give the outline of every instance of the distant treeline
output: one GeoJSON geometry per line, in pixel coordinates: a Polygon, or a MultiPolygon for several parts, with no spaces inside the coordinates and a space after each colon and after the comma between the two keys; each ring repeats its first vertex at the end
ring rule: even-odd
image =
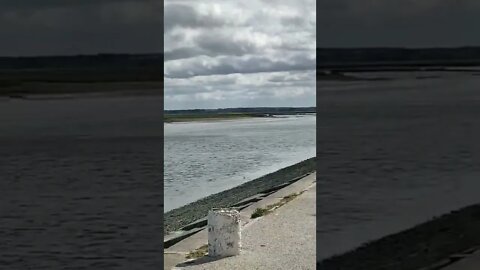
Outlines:
{"type": "MultiPolygon", "coordinates": [[[[333,65],[342,65],[372,63],[443,63],[480,63],[480,47],[436,48],[380,48],[317,48],[317,65],[321,67],[333,65]]],[[[92,55],[58,56],[18,57],[0,57],[0,69],[66,69],[100,67],[111,68],[125,67],[134,68],[149,68],[154,67],[158,68],[163,67],[163,53],[156,53],[154,54],[102,54],[92,55]]]]}
{"type": "Polygon", "coordinates": [[[186,114],[190,115],[195,114],[227,114],[236,113],[259,114],[285,114],[308,113],[316,113],[316,107],[252,107],[250,108],[232,108],[210,109],[202,109],[180,110],[165,110],[165,114],[170,115],[177,115],[186,114]]]}
{"type": "Polygon", "coordinates": [[[0,87],[17,86],[27,83],[37,82],[46,83],[93,83],[102,82],[163,81],[163,58],[162,54],[141,54],[137,55],[121,54],[99,54],[97,55],[59,56],[27,57],[0,57],[0,87]]]}
{"type": "Polygon", "coordinates": [[[107,54],[87,55],[65,56],[50,56],[28,57],[0,57],[0,69],[65,69],[88,68],[94,67],[105,68],[126,67],[133,68],[156,67],[163,67],[163,54],[159,53],[157,54],[107,54]]]}
{"type": "Polygon", "coordinates": [[[413,65],[419,64],[426,65],[453,65],[457,64],[462,65],[476,65],[480,64],[480,47],[461,47],[457,48],[368,48],[317,48],[317,67],[322,68],[332,66],[342,66],[368,64],[375,64],[382,65],[389,64],[398,65],[396,64],[413,65]]]}
{"type": "MultiPolygon", "coordinates": [[[[380,48],[317,48],[317,65],[319,68],[332,66],[341,66],[365,64],[383,64],[387,63],[400,64],[414,64],[418,63],[425,64],[434,64],[445,65],[458,63],[467,65],[470,64],[480,64],[480,47],[436,48],[380,48]]],[[[102,54],[92,55],[58,56],[18,57],[0,57],[0,69],[62,69],[107,68],[117,69],[122,67],[131,69],[140,68],[154,68],[159,69],[163,67],[163,53],[156,53],[154,54],[102,54]]]]}

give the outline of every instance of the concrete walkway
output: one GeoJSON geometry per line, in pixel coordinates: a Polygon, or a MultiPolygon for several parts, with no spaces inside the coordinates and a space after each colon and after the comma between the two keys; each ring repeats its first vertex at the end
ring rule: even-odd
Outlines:
{"type": "Polygon", "coordinates": [[[177,265],[175,269],[197,270],[202,269],[288,269],[315,269],[316,265],[316,185],[314,182],[306,191],[296,198],[267,215],[249,222],[242,230],[242,253],[237,256],[213,260],[208,257],[204,257],[191,262],[177,265]]]}
{"type": "Polygon", "coordinates": [[[479,270],[480,268],[480,249],[472,254],[454,263],[446,267],[440,269],[443,270],[479,270]]]}

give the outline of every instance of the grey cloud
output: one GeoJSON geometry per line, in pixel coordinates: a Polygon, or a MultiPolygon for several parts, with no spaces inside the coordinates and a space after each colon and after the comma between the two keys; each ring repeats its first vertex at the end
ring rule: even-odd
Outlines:
{"type": "Polygon", "coordinates": [[[173,88],[172,87],[170,91],[166,91],[165,94],[166,95],[172,96],[183,95],[195,94],[202,93],[206,93],[213,92],[213,90],[211,89],[207,89],[209,88],[204,85],[200,85],[196,87],[198,88],[193,89],[189,86],[184,86],[178,86],[173,88]]]}
{"type": "Polygon", "coordinates": [[[304,81],[315,82],[316,78],[316,73],[313,71],[309,72],[289,72],[286,74],[281,74],[275,75],[270,77],[268,81],[270,82],[277,83],[296,82],[300,81],[304,81]]]}
{"type": "Polygon", "coordinates": [[[194,108],[238,107],[247,106],[315,106],[315,80],[311,79],[311,74],[315,74],[314,70],[313,72],[285,72],[258,74],[238,74],[222,76],[215,76],[213,81],[207,80],[212,77],[197,77],[189,79],[166,79],[165,106],[171,109],[194,108]],[[280,82],[274,83],[270,82],[273,77],[288,77],[292,79],[299,79],[295,83],[291,82],[280,82]],[[223,100],[219,101],[214,99],[210,100],[204,98],[211,96],[221,96],[223,100]],[[224,76],[230,79],[237,78],[238,80],[228,82],[223,80],[224,76]],[[259,86],[258,83],[262,80],[267,80],[259,86]],[[199,87],[191,87],[192,83],[199,87]]]}
{"type": "MultiPolygon", "coordinates": [[[[53,0],[31,1],[7,0],[0,0],[0,5],[2,8],[2,10],[11,9],[34,9],[53,8],[70,7],[90,5],[94,5],[98,6],[100,4],[118,3],[127,2],[139,2],[136,0],[71,0],[67,1],[63,0],[53,0]]],[[[140,2],[153,2],[157,0],[140,0],[140,2]]]]}
{"type": "Polygon", "coordinates": [[[259,0],[232,1],[210,0],[206,1],[170,0],[166,7],[173,6],[172,13],[166,10],[165,19],[165,62],[164,66],[165,84],[165,108],[201,108],[259,106],[314,106],[315,86],[315,21],[313,9],[315,2],[311,0],[290,1],[286,0],[279,0],[275,9],[271,9],[272,2],[259,0]]]}
{"type": "Polygon", "coordinates": [[[221,26],[225,24],[225,22],[217,18],[213,18],[209,16],[203,16],[198,13],[196,9],[189,5],[183,4],[167,4],[164,8],[164,12],[165,16],[164,21],[164,28],[167,32],[176,26],[179,27],[202,28],[207,27],[217,27],[221,26]]]}
{"type": "Polygon", "coordinates": [[[213,57],[218,56],[239,56],[258,53],[260,49],[255,44],[250,42],[237,40],[233,40],[232,37],[221,33],[211,33],[205,32],[196,37],[193,41],[194,46],[186,47],[181,47],[165,51],[165,61],[189,58],[201,55],[213,57]]]}
{"type": "Polygon", "coordinates": [[[220,35],[204,34],[206,35],[199,36],[196,40],[198,46],[210,54],[207,55],[231,55],[238,56],[255,53],[258,50],[255,44],[244,42],[234,41],[229,37],[224,35],[220,35]]]}
{"type": "Polygon", "coordinates": [[[30,55],[87,54],[107,52],[112,53],[119,53],[126,52],[130,53],[159,52],[163,45],[163,37],[159,32],[163,24],[163,19],[160,15],[162,7],[158,1],[144,0],[137,1],[119,0],[110,0],[106,1],[35,1],[28,5],[26,1],[2,1],[3,6],[0,12],[0,31],[2,35],[2,41],[0,45],[0,53],[5,56],[30,55]]]}
{"type": "Polygon", "coordinates": [[[299,27],[305,26],[308,22],[307,22],[306,18],[300,16],[296,16],[296,17],[283,18],[281,19],[281,23],[286,26],[290,26],[299,27]]]}
{"type": "Polygon", "coordinates": [[[166,77],[173,78],[186,78],[198,76],[214,75],[223,74],[223,75],[235,73],[246,73],[269,72],[287,71],[296,70],[306,70],[315,69],[315,59],[310,58],[303,55],[296,55],[296,56],[283,60],[274,60],[264,56],[257,56],[246,59],[240,58],[235,58],[235,59],[223,57],[218,59],[217,63],[212,64],[205,66],[201,60],[189,62],[176,68],[170,68],[166,69],[166,77]]]}
{"type": "Polygon", "coordinates": [[[199,55],[203,54],[202,50],[199,49],[195,47],[181,47],[183,48],[179,48],[164,52],[164,61],[178,60],[179,59],[190,58],[199,55]]]}
{"type": "Polygon", "coordinates": [[[334,1],[322,0],[317,3],[317,47],[330,47],[339,46],[343,47],[362,46],[401,46],[412,47],[480,45],[480,36],[472,34],[480,21],[480,2],[471,0],[456,1],[442,0],[428,0],[424,1],[402,0],[381,0],[371,1],[367,4],[361,1],[347,0],[338,0],[334,1]]]}

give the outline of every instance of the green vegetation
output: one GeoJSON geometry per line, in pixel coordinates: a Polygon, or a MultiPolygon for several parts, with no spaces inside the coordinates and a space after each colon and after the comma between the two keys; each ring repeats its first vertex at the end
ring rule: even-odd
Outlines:
{"type": "Polygon", "coordinates": [[[235,204],[242,200],[252,196],[260,192],[274,187],[284,183],[292,179],[311,172],[315,171],[317,166],[315,157],[303,161],[296,164],[248,182],[234,188],[217,193],[176,209],[164,213],[164,233],[166,233],[177,230],[184,226],[201,218],[207,216],[209,210],[213,208],[225,208],[235,204]]]}
{"type": "Polygon", "coordinates": [[[278,202],[274,204],[269,205],[264,208],[258,208],[252,213],[251,217],[252,219],[260,217],[266,215],[270,213],[276,209],[291,201],[292,200],[303,193],[303,191],[299,193],[293,193],[284,197],[278,202]]]}
{"type": "Polygon", "coordinates": [[[256,208],[254,212],[252,213],[251,217],[252,219],[260,217],[265,215],[268,214],[269,210],[270,209],[264,208],[256,208]]]}
{"type": "Polygon", "coordinates": [[[208,253],[208,245],[204,245],[187,254],[186,257],[188,259],[195,259],[203,257],[207,255],[208,253]]]}
{"type": "Polygon", "coordinates": [[[34,95],[57,94],[107,93],[122,92],[162,94],[163,84],[162,80],[153,76],[149,76],[145,70],[107,70],[94,72],[93,70],[85,70],[65,71],[60,70],[56,71],[3,71],[0,75],[0,96],[13,96],[34,95]]]}
{"type": "Polygon", "coordinates": [[[112,92],[145,92],[161,94],[163,87],[163,75],[160,71],[163,64],[162,55],[93,55],[91,56],[69,56],[47,57],[0,57],[0,96],[21,97],[25,95],[56,94],[70,94],[112,92]]]}

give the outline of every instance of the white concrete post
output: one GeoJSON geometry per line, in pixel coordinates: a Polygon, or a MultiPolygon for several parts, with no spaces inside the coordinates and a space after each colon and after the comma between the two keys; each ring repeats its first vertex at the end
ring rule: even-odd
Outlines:
{"type": "Polygon", "coordinates": [[[214,209],[209,211],[208,216],[208,256],[215,257],[222,257],[240,255],[241,239],[240,216],[238,210],[222,209],[214,209]]]}

